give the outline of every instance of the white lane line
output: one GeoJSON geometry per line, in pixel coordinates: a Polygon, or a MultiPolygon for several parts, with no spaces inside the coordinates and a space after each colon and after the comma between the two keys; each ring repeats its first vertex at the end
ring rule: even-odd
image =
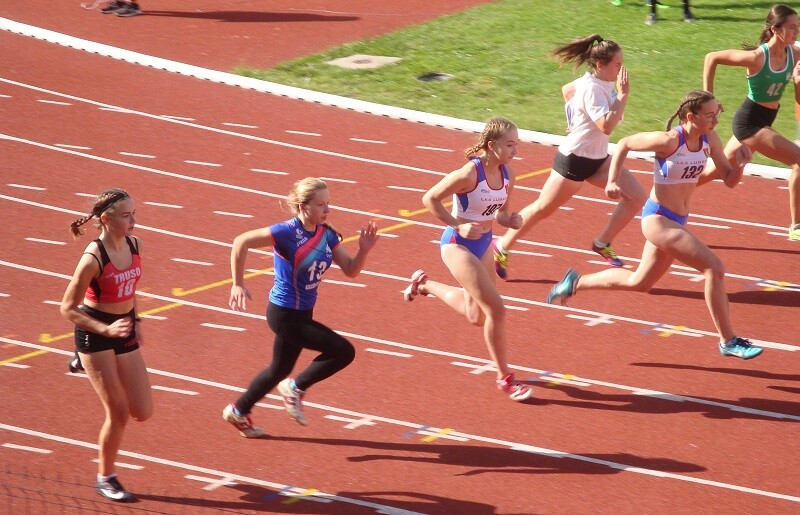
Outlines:
{"type": "Polygon", "coordinates": [[[425,189],[409,187],[397,186],[390,185],[386,188],[392,189],[410,191],[416,192],[423,193],[428,190],[425,189]]]}
{"type": "Polygon", "coordinates": [[[369,347],[364,350],[373,353],[387,355],[398,357],[409,358],[413,356],[413,354],[390,351],[379,349],[369,347]]]}
{"type": "Polygon", "coordinates": [[[231,326],[217,324],[209,323],[201,323],[200,326],[216,329],[227,330],[233,331],[240,332],[246,331],[246,328],[231,326]]]}
{"type": "MultiPolygon", "coordinates": [[[[118,454],[123,456],[206,475],[216,476],[228,481],[235,481],[239,483],[248,483],[258,486],[272,489],[281,492],[283,495],[321,502],[327,502],[334,501],[372,509],[379,513],[387,515],[422,515],[424,514],[372,502],[330,494],[316,490],[259,479],[194,465],[145,454],[128,451],[121,449],[118,454]]],[[[41,432],[25,428],[0,423],[0,429],[27,435],[87,449],[98,450],[98,445],[93,443],[41,432]]]]}
{"type": "Polygon", "coordinates": [[[325,415],[325,419],[348,423],[343,427],[346,429],[356,429],[363,426],[375,426],[376,424],[372,419],[368,417],[364,418],[358,418],[346,417],[335,415],[325,415]]]}
{"type": "Polygon", "coordinates": [[[42,187],[32,186],[13,183],[8,183],[7,185],[11,187],[17,188],[24,189],[39,191],[46,191],[46,188],[42,187]]]}
{"type": "MultiPolygon", "coordinates": [[[[144,467],[140,465],[130,464],[122,462],[113,462],[116,467],[135,470],[140,470],[144,469],[144,467]]],[[[99,463],[99,461],[96,457],[95,459],[90,460],[95,463],[99,463]]]]}
{"type": "Polygon", "coordinates": [[[97,194],[86,193],[80,192],[76,192],[75,195],[77,196],[91,198],[96,198],[97,196],[97,194]]]}
{"type": "Polygon", "coordinates": [[[122,150],[119,154],[124,156],[135,157],[151,159],[153,159],[157,156],[151,155],[143,154],[127,152],[122,152],[122,150]]]}
{"type": "Polygon", "coordinates": [[[553,256],[551,254],[532,252],[530,251],[512,250],[508,252],[511,254],[515,254],[532,256],[537,257],[544,257],[549,258],[553,256]]]}
{"type": "Polygon", "coordinates": [[[8,367],[17,368],[30,368],[30,366],[26,364],[16,363],[4,363],[3,365],[8,367]]]}
{"type": "Polygon", "coordinates": [[[207,485],[203,487],[204,490],[211,491],[216,489],[220,487],[230,487],[237,486],[237,482],[233,481],[227,476],[220,478],[211,478],[203,476],[189,474],[184,476],[186,479],[208,483],[207,485]]]}
{"type": "Polygon", "coordinates": [[[149,205],[156,207],[160,207],[177,209],[181,209],[184,207],[180,205],[179,205],[164,203],[145,201],[144,204],[149,205]]]}
{"type": "Polygon", "coordinates": [[[49,454],[53,452],[52,450],[35,447],[20,445],[9,443],[3,443],[2,446],[7,448],[32,452],[44,454],[49,454]]]}
{"type": "Polygon", "coordinates": [[[59,144],[57,143],[53,145],[62,148],[80,150],[91,150],[91,147],[82,146],[65,144],[59,144]]]}
{"type": "Polygon", "coordinates": [[[180,258],[171,258],[172,261],[189,264],[191,264],[203,266],[213,266],[213,263],[193,260],[191,260],[180,258]]]}
{"type": "Polygon", "coordinates": [[[254,129],[258,128],[257,126],[245,124],[241,124],[229,122],[223,122],[222,125],[227,126],[241,128],[245,128],[254,129]]]}
{"type": "Polygon", "coordinates": [[[126,113],[130,111],[124,108],[111,106],[106,106],[108,107],[98,107],[98,110],[100,110],[113,112],[126,113]]]}
{"type": "Polygon", "coordinates": [[[187,390],[178,389],[159,385],[153,385],[151,388],[155,390],[159,390],[168,392],[194,396],[195,395],[199,395],[199,392],[187,390]]]}
{"type": "Polygon", "coordinates": [[[247,214],[236,213],[224,211],[213,211],[214,215],[215,214],[226,216],[245,218],[253,218],[253,215],[247,214]]]}
{"type": "Polygon", "coordinates": [[[61,304],[61,302],[60,301],[48,300],[44,300],[43,303],[49,305],[53,305],[60,306],[61,304]]]}
{"type": "Polygon", "coordinates": [[[160,321],[166,320],[168,318],[164,316],[163,316],[148,314],[141,314],[140,317],[142,318],[155,320],[160,321]]]}
{"type": "Polygon", "coordinates": [[[434,151],[443,152],[447,152],[449,153],[454,151],[451,149],[423,146],[416,146],[417,149],[434,151]]]}
{"type": "Polygon", "coordinates": [[[196,165],[200,166],[215,167],[221,167],[222,165],[218,163],[203,162],[199,161],[189,160],[184,160],[184,163],[196,165]]]}
{"type": "Polygon", "coordinates": [[[787,230],[783,232],[779,232],[771,231],[767,232],[768,235],[778,236],[788,240],[788,230],[787,230]]]}
{"type": "Polygon", "coordinates": [[[13,98],[10,95],[0,94],[0,98],[13,98]]]}
{"type": "Polygon", "coordinates": [[[283,176],[288,175],[288,172],[276,171],[263,169],[253,168],[249,170],[251,171],[261,173],[277,175],[281,175],[283,176]]]}
{"type": "MultiPolygon", "coordinates": [[[[138,230],[146,230],[196,241],[231,248],[231,243],[218,241],[170,231],[144,225],[137,225],[138,230]]],[[[552,309],[557,309],[597,316],[604,316],[608,314],[538,302],[530,300],[503,296],[504,299],[552,309]]],[[[0,194],[0,198],[11,201],[55,211],[83,216],[85,213],[0,194]]],[[[788,344],[763,340],[751,339],[756,345],[793,352],[800,351],[800,347],[788,344]]],[[[548,248],[554,248],[570,252],[597,255],[592,251],[526,240],[518,240],[526,244],[548,248]]],[[[650,328],[664,325],[661,323],[614,315],[608,315],[618,320],[650,328]]],[[[55,273],[0,260],[0,264],[48,275],[55,273]]],[[[406,283],[407,278],[365,270],[361,274],[391,279],[406,283]]],[[[745,280],[750,284],[766,279],[730,274],[725,276],[745,280]]],[[[251,252],[272,256],[271,252],[251,248],[251,252]]],[[[718,334],[704,331],[697,332],[716,339],[718,334]]],[[[673,268],[693,271],[693,269],[672,264],[673,268]]],[[[429,225],[441,231],[441,226],[430,224],[429,225]]],[[[172,303],[178,299],[163,297],[172,303]]],[[[284,195],[274,194],[274,197],[284,199],[284,195]]],[[[783,286],[794,287],[800,285],[790,284],[783,284],[783,286]]],[[[356,211],[344,207],[343,211],[356,211]]],[[[63,278],[68,280],[72,277],[64,275],[63,278]]],[[[362,214],[375,215],[372,213],[358,212],[362,214]]],[[[231,310],[224,310],[230,313],[238,313],[231,310]]],[[[192,303],[178,301],[191,306],[192,303]]],[[[406,219],[396,218],[396,220],[406,221],[406,219]]],[[[152,295],[139,292],[143,296],[152,295]]],[[[61,274],[54,275],[62,278],[61,274]]],[[[438,240],[431,241],[438,244],[438,240]]],[[[604,261],[600,264],[606,265],[604,261]]]]}
{"type": "Polygon", "coordinates": [[[363,288],[366,287],[366,284],[347,281],[342,281],[330,279],[323,279],[322,281],[326,283],[346,286],[357,287],[363,288]]]}
{"type": "Polygon", "coordinates": [[[54,245],[66,245],[66,243],[64,242],[56,241],[52,240],[42,239],[30,237],[26,237],[25,240],[38,243],[42,243],[54,245]]]}
{"type": "Polygon", "coordinates": [[[688,224],[691,225],[701,227],[713,228],[718,229],[731,229],[731,227],[729,226],[720,225],[716,224],[710,224],[706,223],[689,221],[688,224]]]}
{"type": "Polygon", "coordinates": [[[11,295],[6,293],[0,292],[0,298],[10,297],[11,295]]]}
{"type": "Polygon", "coordinates": [[[344,183],[351,184],[357,184],[357,181],[351,180],[342,179],[327,177],[320,177],[323,181],[327,181],[344,183]]]}
{"type": "MultiPolygon", "coordinates": [[[[157,115],[159,116],[168,119],[176,121],[183,121],[190,122],[195,121],[195,119],[190,117],[185,117],[170,115],[157,115]]],[[[125,110],[128,112],[135,113],[135,111],[131,111],[125,110]]]]}
{"type": "Polygon", "coordinates": [[[381,238],[398,238],[401,236],[398,234],[394,233],[390,233],[382,232],[379,228],[378,233],[380,234],[381,238]]]}
{"type": "Polygon", "coordinates": [[[529,308],[525,307],[504,304],[505,309],[520,311],[529,311],[529,308]]]}
{"type": "Polygon", "coordinates": [[[69,106],[73,104],[67,102],[50,100],[44,99],[38,99],[37,101],[41,103],[45,103],[54,105],[58,105],[69,106]]]}
{"type": "MultiPolygon", "coordinates": [[[[519,443],[453,431],[450,435],[478,442],[489,443],[516,450],[586,462],[618,470],[673,479],[782,499],[800,502],[800,498],[788,495],[736,485],[632,466],[621,463],[519,443]]],[[[312,402],[304,402],[306,406],[340,414],[359,417],[415,429],[422,427],[426,429],[436,429],[406,421],[371,415],[312,402]]],[[[230,391],[244,392],[243,388],[157,369],[147,368],[149,373],[230,391]]],[[[639,388],[626,388],[631,391],[665,400],[681,402],[689,400],[708,405],[720,406],[722,403],[639,388]]],[[[0,337],[0,342],[31,348],[49,350],[57,354],[72,355],[72,352],[52,347],[0,337]]],[[[0,429],[4,429],[62,441],[67,440],[60,437],[0,423],[0,429]]],[[[587,383],[613,387],[621,386],[574,376],[570,376],[570,380],[583,381],[587,383]]],[[[754,410],[740,406],[733,406],[738,412],[747,413],[758,412],[761,416],[772,412],[754,410]]],[[[457,354],[418,347],[424,352],[443,355],[458,356],[457,354]]],[[[489,360],[466,357],[467,359],[484,362],[484,366],[493,367],[489,360]]],[[[781,418],[800,420],[800,416],[777,414],[781,418]]],[[[544,370],[524,369],[539,374],[554,374],[544,370]]],[[[96,449],[97,445],[81,442],[82,446],[96,449]]],[[[277,400],[281,399],[278,395],[268,394],[267,397],[277,400]]],[[[133,455],[125,451],[120,451],[120,455],[133,455]]],[[[342,332],[345,337],[358,336],[342,332]]],[[[369,341],[375,341],[378,339],[361,337],[369,341]]],[[[433,431],[434,436],[440,432],[433,431]]],[[[416,347],[409,345],[403,345],[407,347],[416,347]]]]}
{"type": "Polygon", "coordinates": [[[367,143],[380,144],[387,144],[387,142],[386,141],[376,140],[365,139],[350,137],[352,138],[349,138],[351,141],[367,143]]]}
{"type": "Polygon", "coordinates": [[[293,134],[310,136],[319,137],[322,135],[319,133],[308,132],[291,130],[285,130],[286,133],[293,134]]]}
{"type": "Polygon", "coordinates": [[[574,208],[567,206],[560,206],[559,209],[562,210],[570,211],[574,210],[574,208]]]}

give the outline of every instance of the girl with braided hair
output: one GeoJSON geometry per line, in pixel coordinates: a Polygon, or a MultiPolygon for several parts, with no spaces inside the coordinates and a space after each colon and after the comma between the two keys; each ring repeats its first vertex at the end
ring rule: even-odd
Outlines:
{"type": "Polygon", "coordinates": [[[143,422],[151,417],[153,409],[149,379],[139,347],[143,342],[136,309],[135,293],[142,269],[140,257],[141,241],[132,234],[136,221],[136,206],[132,198],[123,189],[111,189],[99,194],[89,216],[74,221],[71,225],[71,232],[76,239],[82,235],[81,226],[93,219],[97,220],[95,227],[101,230],[101,235],[86,247],[61,302],[61,314],[76,325],[74,330],[77,361],[70,364],[70,370],[84,369],[105,410],[105,420],[99,434],[99,454],[96,490],[103,497],[120,502],[133,502],[136,496],[125,490],[116,478],[115,461],[128,418],[143,422]]]}
{"type": "Polygon", "coordinates": [[[301,403],[308,388],[332,376],[350,364],[355,356],[355,349],[349,341],[328,327],[312,318],[322,277],[333,261],[347,277],[356,277],[364,266],[367,256],[379,238],[376,224],[370,220],[360,231],[357,253],[351,257],[340,243],[342,236],[327,221],[330,208],[330,194],[326,183],[318,178],[309,177],[295,182],[286,202],[295,216],[289,220],[243,233],[234,239],[231,254],[232,283],[229,300],[231,310],[246,311],[247,300],[252,298],[244,283],[245,260],[249,249],[272,246],[274,253],[274,285],[270,291],[266,317],[269,326],[275,334],[272,352],[272,362],[253,378],[247,390],[234,402],[223,408],[222,418],[232,424],[245,438],[261,438],[264,434],[262,429],[254,426],[249,414],[255,404],[276,386],[289,416],[302,426],[309,424],[301,403]],[[296,378],[289,377],[304,347],[320,353],[296,378]]]}
{"type": "MultiPolygon", "coordinates": [[[[713,92],[716,69],[718,65],[743,67],[747,69],[748,94],[733,118],[733,134],[723,151],[731,159],[744,145],[752,152],[757,152],[791,167],[788,183],[789,189],[790,221],[788,236],[789,240],[800,241],[800,146],[770,127],[777,116],[782,95],[790,82],[794,84],[794,101],[800,103],[800,50],[795,47],[800,26],[797,11],[783,4],[775,4],[770,10],[757,47],[746,45],[744,49],[734,49],[712,52],[706,55],[704,61],[703,86],[706,91],[713,92]]],[[[714,167],[709,167],[700,179],[701,184],[719,178],[714,167]]]]}
{"type": "MultiPolygon", "coordinates": [[[[610,134],[622,120],[629,93],[628,73],[623,64],[623,54],[620,45],[613,41],[605,40],[597,33],[571,42],[554,50],[551,54],[564,63],[575,62],[577,67],[585,63],[589,68],[585,75],[562,88],[568,125],[568,135],[555,154],[552,170],[537,200],[520,211],[523,221],[522,227],[510,229],[492,244],[496,274],[503,279],[507,279],[509,260],[509,249],[537,223],[548,217],[580,191],[585,181],[598,188],[605,188],[610,162],[608,147],[610,134]]],[[[619,180],[623,192],[606,226],[590,247],[614,267],[624,266],[610,243],[639,211],[646,200],[646,191],[630,172],[622,168],[619,180]]]]}
{"type": "Polygon", "coordinates": [[[513,191],[515,176],[508,165],[517,153],[518,129],[510,120],[494,116],[487,123],[476,145],[465,150],[468,163],[450,173],[423,195],[423,202],[428,210],[447,225],[440,242],[442,259],[461,288],[454,287],[430,280],[424,270],[418,270],[412,275],[410,284],[403,292],[405,301],[412,301],[416,296],[432,294],[459,313],[465,315],[470,323],[483,327],[484,339],[497,371],[497,386],[513,400],[521,401],[531,397],[531,387],[516,380],[508,367],[504,304],[496,287],[492,269],[492,254],[488,250],[491,242],[493,220],[501,226],[519,228],[522,222],[520,215],[508,209],[508,200],[513,191]],[[453,202],[452,213],[447,211],[443,203],[452,196],[453,202]]]}
{"type": "Polygon", "coordinates": [[[730,322],[728,300],[724,284],[724,268],[722,263],[709,247],[687,229],[686,224],[689,214],[689,202],[710,156],[720,176],[729,188],[735,187],[741,179],[744,165],[752,156],[745,146],[736,156],[738,164],[735,168],[724,154],[721,141],[715,130],[722,109],[715,97],[707,91],[698,90],[689,93],[667,123],[666,132],[651,132],[635,134],[620,140],[612,157],[606,193],[611,198],[619,198],[622,189],[618,181],[624,160],[629,151],[655,152],[653,188],[642,212],[642,231],[646,239],[640,263],[635,271],[623,269],[610,269],[582,276],[571,268],[562,280],[553,287],[547,299],[549,304],[572,297],[579,290],[593,289],[647,291],[665,274],[675,259],[698,270],[705,276],[705,300],[719,335],[719,350],[722,355],[751,359],[762,353],[763,349],[736,335],[730,322]],[[677,118],[681,123],[672,129],[672,122],[677,118]]]}

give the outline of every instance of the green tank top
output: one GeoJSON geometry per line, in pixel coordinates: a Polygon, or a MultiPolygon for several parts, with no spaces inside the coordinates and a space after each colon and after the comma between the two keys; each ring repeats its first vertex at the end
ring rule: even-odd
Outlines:
{"type": "Polygon", "coordinates": [[[786,85],[792,79],[792,72],[794,65],[794,60],[791,46],[786,46],[787,56],[787,62],[785,68],[780,71],[775,71],[771,70],[769,62],[769,52],[766,42],[758,47],[763,51],[765,59],[762,68],[755,74],[747,77],[748,85],[748,98],[755,102],[775,102],[780,100],[786,85]]]}

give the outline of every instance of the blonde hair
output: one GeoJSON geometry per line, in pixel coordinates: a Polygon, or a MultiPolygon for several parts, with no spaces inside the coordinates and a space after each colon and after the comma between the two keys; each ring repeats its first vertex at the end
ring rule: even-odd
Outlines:
{"type": "MultiPolygon", "coordinates": [[[[298,215],[301,211],[301,206],[309,203],[317,194],[320,191],[329,189],[327,185],[323,180],[313,177],[307,177],[294,183],[292,188],[286,198],[286,201],[293,214],[298,215]]],[[[334,232],[341,242],[343,238],[342,234],[329,224],[325,223],[323,225],[334,232]]]]}
{"type": "Polygon", "coordinates": [[[710,100],[714,100],[715,96],[710,92],[702,90],[695,90],[690,92],[685,96],[680,105],[673,115],[667,120],[666,129],[668,131],[672,128],[672,123],[677,117],[681,123],[686,122],[688,113],[699,114],[699,112],[701,105],[710,100]]]}
{"type": "Polygon", "coordinates": [[[467,159],[477,155],[482,151],[485,153],[488,152],[488,145],[489,141],[497,141],[510,130],[517,128],[515,124],[507,119],[499,116],[490,118],[487,122],[475,145],[465,149],[464,154],[467,159]]]}
{"type": "Polygon", "coordinates": [[[95,217],[99,221],[94,225],[98,229],[102,227],[102,222],[99,220],[101,215],[108,212],[113,212],[115,204],[122,200],[130,197],[127,192],[119,188],[112,188],[101,193],[97,196],[92,207],[89,215],[85,217],[77,219],[70,224],[70,231],[76,241],[83,233],[80,227],[95,217]]]}

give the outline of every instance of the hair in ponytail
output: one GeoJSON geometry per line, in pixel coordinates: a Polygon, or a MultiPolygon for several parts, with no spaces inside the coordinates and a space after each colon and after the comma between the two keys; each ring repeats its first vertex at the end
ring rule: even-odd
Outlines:
{"type": "Polygon", "coordinates": [[[596,70],[598,63],[609,64],[617,52],[621,51],[621,46],[615,42],[610,40],[605,40],[598,34],[595,34],[574,40],[567,44],[552,50],[551,55],[560,61],[564,64],[568,62],[575,62],[576,69],[581,65],[586,63],[592,71],[596,70]]]}
{"type": "MultiPolygon", "coordinates": [[[[99,219],[102,214],[111,210],[116,203],[123,199],[130,198],[129,194],[125,191],[119,188],[114,188],[101,192],[95,200],[90,213],[88,216],[77,219],[70,224],[70,231],[74,239],[78,239],[84,232],[79,228],[88,222],[93,218],[99,219]]],[[[102,221],[95,226],[98,228],[102,225],[102,221]]]]}
{"type": "Polygon", "coordinates": [[[798,14],[796,10],[784,4],[774,4],[771,9],[765,20],[765,26],[760,36],[758,44],[754,45],[747,43],[743,43],[742,46],[745,50],[753,50],[762,44],[767,42],[772,38],[774,31],[773,29],[781,27],[789,16],[798,14]]]}

